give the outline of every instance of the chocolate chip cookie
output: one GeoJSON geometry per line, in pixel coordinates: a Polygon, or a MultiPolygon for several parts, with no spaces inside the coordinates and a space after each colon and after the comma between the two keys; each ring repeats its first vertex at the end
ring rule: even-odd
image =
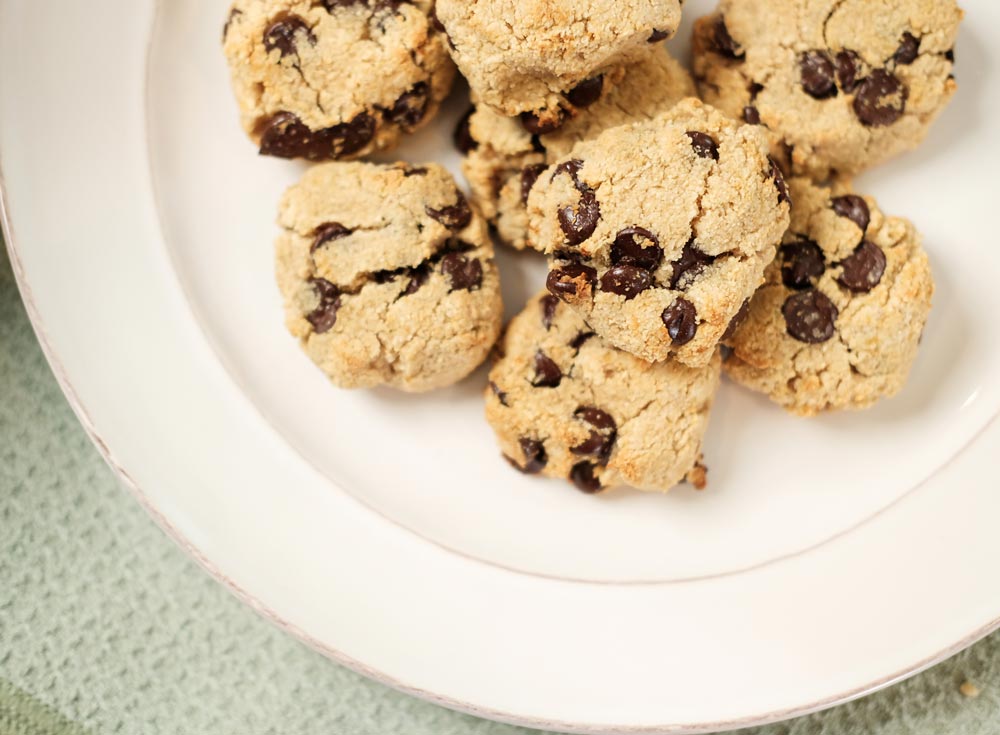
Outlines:
{"type": "Polygon", "coordinates": [[[511,323],[499,349],[501,356],[491,371],[486,397],[486,415],[509,462],[524,473],[567,479],[583,492],[592,493],[623,484],[647,491],[666,491],[686,478],[699,489],[705,485],[705,468],[701,465],[702,443],[720,375],[720,360],[716,354],[704,368],[689,368],[672,361],[653,365],[614,348],[595,335],[577,313],[548,293],[538,294],[511,323]]]}
{"type": "Polygon", "coordinates": [[[478,101],[505,116],[519,116],[528,133],[539,134],[555,130],[577,111],[591,106],[622,77],[622,68],[631,56],[649,45],[673,36],[680,21],[680,0],[438,0],[436,12],[450,39],[452,54],[478,101]]]}
{"type": "Polygon", "coordinates": [[[463,170],[472,187],[473,199],[504,241],[518,249],[528,248],[526,203],[529,192],[546,164],[554,162],[567,154],[578,141],[594,138],[605,130],[623,124],[653,117],[668,110],[681,99],[695,95],[694,83],[689,74],[666,50],[661,43],[642,51],[626,68],[623,81],[592,106],[554,132],[531,136],[515,119],[502,116],[485,106],[478,105],[461,121],[455,139],[465,156],[463,170]]]}
{"type": "Polygon", "coordinates": [[[349,159],[393,147],[404,133],[412,132],[432,119],[450,89],[455,74],[444,35],[437,30],[429,17],[434,0],[235,0],[224,30],[224,45],[244,129],[264,155],[319,161],[349,159]]]}
{"type": "Polygon", "coordinates": [[[934,287],[928,259],[920,245],[920,238],[909,221],[883,215],[872,198],[853,193],[846,182],[838,181],[830,188],[818,186],[801,177],[788,182],[794,202],[791,225],[774,263],[768,268],[765,285],[751,301],[748,316],[727,342],[733,350],[724,365],[727,372],[736,382],[763,393],[793,413],[807,416],[831,409],[862,409],[898,392],[907,380],[931,306],[934,287]]]}
{"type": "Polygon", "coordinates": [[[530,239],[553,257],[547,282],[548,290],[575,309],[597,333],[615,346],[653,363],[673,357],[694,368],[710,362],[722,337],[759,285],[789,222],[788,194],[779,168],[768,158],[766,137],[759,127],[739,124],[697,100],[689,99],[653,120],[615,128],[574,146],[570,154],[544,172],[529,194],[530,239]]]}
{"type": "Polygon", "coordinates": [[[444,386],[462,379],[483,362],[501,330],[502,307],[498,273],[484,220],[473,210],[444,168],[431,164],[423,166],[328,163],[312,168],[281,199],[279,218],[283,231],[277,241],[277,280],[285,301],[287,326],[311,358],[339,386],[351,389],[385,384],[413,393],[444,386]]]}
{"type": "Polygon", "coordinates": [[[953,0],[786,0],[721,0],[717,13],[697,21],[694,34],[694,70],[704,100],[733,116],[766,128],[771,135],[775,153],[788,172],[823,179],[834,172],[853,174],[917,146],[956,90],[953,49],[962,13],[953,0]]]}

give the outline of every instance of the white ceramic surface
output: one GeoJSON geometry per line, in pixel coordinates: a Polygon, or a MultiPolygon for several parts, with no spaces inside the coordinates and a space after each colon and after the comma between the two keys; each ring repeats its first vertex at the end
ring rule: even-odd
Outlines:
{"type": "MultiPolygon", "coordinates": [[[[559,483],[521,477],[502,463],[481,413],[482,372],[456,388],[420,398],[387,391],[348,393],[331,389],[284,331],[270,253],[276,200],[302,166],[259,158],[239,131],[218,41],[227,0],[100,0],[87,4],[0,0],[0,166],[7,242],[29,310],[58,377],[95,441],[140,499],[180,542],[257,608],[342,662],[413,693],[486,716],[585,732],[701,731],[771,720],[831,704],[891,682],[973,641],[1000,621],[1000,590],[989,584],[1000,558],[997,458],[1000,442],[1000,343],[994,315],[1000,313],[1000,251],[991,221],[1000,157],[991,134],[1000,115],[1000,56],[988,45],[989,29],[1000,27],[1000,9],[986,0],[971,1],[957,53],[960,93],[922,149],[858,179],[888,212],[912,217],[925,234],[940,288],[911,384],[901,396],[869,412],[803,421],[726,384],[708,437],[709,492],[681,487],[665,498],[624,491],[594,499],[559,483]]],[[[408,143],[400,157],[458,164],[448,136],[466,103],[459,92],[441,123],[408,143]]],[[[501,254],[509,312],[542,283],[539,258],[501,254]]],[[[685,26],[712,3],[688,0],[685,26]]]]}

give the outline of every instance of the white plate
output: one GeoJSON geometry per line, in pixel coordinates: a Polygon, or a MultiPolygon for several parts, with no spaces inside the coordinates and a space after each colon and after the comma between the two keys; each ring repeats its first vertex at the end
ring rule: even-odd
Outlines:
{"type": "MultiPolygon", "coordinates": [[[[862,189],[877,195],[887,211],[913,217],[925,234],[939,282],[936,306],[910,386],[900,397],[862,415],[835,415],[805,423],[732,386],[724,387],[707,444],[712,486],[704,495],[682,488],[666,497],[624,492],[593,499],[558,483],[520,477],[501,461],[481,413],[482,373],[454,389],[423,397],[332,390],[284,331],[272,270],[275,200],[302,167],[257,157],[238,129],[218,40],[227,0],[101,0],[85,3],[0,0],[0,135],[7,242],[28,307],[58,379],[104,455],[170,533],[257,609],[343,663],[407,691],[468,712],[542,727],[589,732],[703,731],[780,719],[839,702],[911,674],[983,635],[1000,623],[1000,589],[992,582],[1000,557],[998,464],[1000,395],[1000,250],[994,221],[1000,155],[992,133],[1000,116],[999,56],[988,35],[1000,26],[1000,6],[971,0],[958,51],[959,95],[921,150],[861,178],[862,189]]],[[[410,142],[402,156],[456,162],[447,134],[464,103],[458,98],[441,125],[410,142]]],[[[511,311],[540,285],[540,262],[505,254],[501,259],[511,311]]],[[[686,7],[687,22],[710,6],[693,0],[686,7]]]]}

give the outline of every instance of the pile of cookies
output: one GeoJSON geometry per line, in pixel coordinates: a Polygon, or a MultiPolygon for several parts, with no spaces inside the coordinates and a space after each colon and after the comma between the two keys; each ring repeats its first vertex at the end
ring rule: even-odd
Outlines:
{"type": "Polygon", "coordinates": [[[290,331],[335,385],[425,391],[456,383],[494,354],[485,400],[487,416],[507,460],[522,472],[566,479],[588,494],[619,485],[664,492],[683,480],[705,487],[702,444],[721,373],[800,415],[868,407],[902,389],[916,355],[934,290],[928,259],[910,222],[883,214],[871,197],[854,192],[848,177],[918,145],[955,92],[953,49],[962,13],[952,0],[721,0],[715,13],[694,23],[693,77],[664,48],[681,23],[680,0],[235,0],[226,23],[224,45],[245,130],[262,154],[318,162],[280,201],[277,275],[290,331]],[[473,106],[454,132],[472,195],[470,199],[440,165],[379,165],[355,160],[390,148],[433,119],[452,86],[456,67],[469,82],[473,106]],[[503,306],[491,232],[509,248],[537,250],[549,259],[547,282],[501,335],[503,306]]]}

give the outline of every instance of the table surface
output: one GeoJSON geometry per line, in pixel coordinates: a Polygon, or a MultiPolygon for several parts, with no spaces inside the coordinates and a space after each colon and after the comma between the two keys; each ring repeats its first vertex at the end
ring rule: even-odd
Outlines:
{"type": "MultiPolygon", "coordinates": [[[[4,248],[0,246],[0,735],[140,733],[192,733],[384,735],[524,735],[528,730],[482,721],[410,698],[339,667],[268,624],[212,580],[156,527],[116,480],[85,436],[48,369],[22,307],[4,248]]],[[[919,735],[1000,733],[1000,632],[958,656],[898,686],[846,706],[784,724],[745,731],[745,735],[919,735]],[[966,681],[976,686],[979,696],[965,696],[960,690],[966,681]]]]}

